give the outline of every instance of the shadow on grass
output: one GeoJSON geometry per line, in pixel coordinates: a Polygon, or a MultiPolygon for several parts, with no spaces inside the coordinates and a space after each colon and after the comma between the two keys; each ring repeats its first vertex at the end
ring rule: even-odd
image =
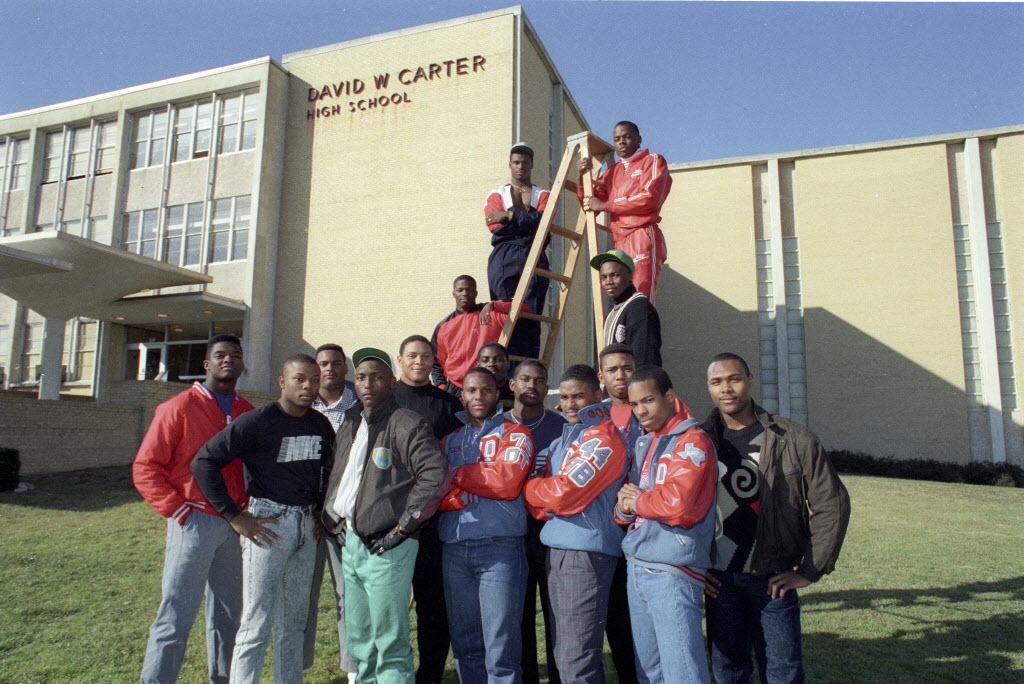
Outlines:
{"type": "Polygon", "coordinates": [[[88,512],[106,509],[143,500],[132,483],[131,465],[125,465],[33,476],[21,476],[20,481],[33,485],[35,489],[25,492],[0,492],[0,504],[54,510],[88,512]]]}
{"type": "Polygon", "coordinates": [[[973,582],[947,588],[856,590],[805,594],[801,598],[802,610],[816,613],[841,613],[859,610],[873,612],[883,623],[890,622],[895,625],[891,632],[876,638],[853,637],[829,632],[804,633],[805,663],[828,662],[827,671],[857,673],[850,681],[1003,681],[1021,671],[1011,654],[1020,654],[1024,622],[1019,606],[1024,597],[1024,576],[987,582],[973,582]],[[1005,609],[991,606],[994,601],[1005,605],[1005,609]]]}

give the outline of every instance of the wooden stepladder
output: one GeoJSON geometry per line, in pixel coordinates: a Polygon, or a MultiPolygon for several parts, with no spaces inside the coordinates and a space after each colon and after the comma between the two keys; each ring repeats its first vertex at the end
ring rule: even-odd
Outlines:
{"type": "MultiPolygon", "coordinates": [[[[614,151],[610,144],[586,130],[567,139],[567,145],[544,212],[512,301],[511,310],[498,342],[507,346],[517,322],[523,318],[540,321],[549,325],[548,334],[539,360],[549,369],[565,313],[569,295],[585,239],[591,256],[598,254],[597,230],[609,231],[608,227],[598,223],[595,212],[580,209],[575,228],[569,228],[555,224],[555,218],[563,201],[568,201],[578,206],[577,183],[569,178],[576,173],[575,158],[592,158],[594,169],[583,177],[584,196],[592,196],[594,183],[604,162],[610,165],[614,162],[614,151]],[[553,311],[546,313],[520,311],[533,276],[551,279],[558,288],[558,297],[553,311]],[[538,263],[549,235],[559,236],[566,241],[565,258],[559,272],[555,263],[551,263],[551,270],[539,268],[538,263]]],[[[591,278],[594,323],[597,336],[602,334],[604,323],[604,310],[599,278],[591,278]]],[[[512,356],[512,361],[524,360],[520,357],[512,356]]]]}

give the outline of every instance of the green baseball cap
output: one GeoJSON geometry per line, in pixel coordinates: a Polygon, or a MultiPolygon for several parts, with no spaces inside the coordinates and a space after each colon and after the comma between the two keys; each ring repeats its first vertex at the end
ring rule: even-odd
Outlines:
{"type": "Polygon", "coordinates": [[[382,350],[375,348],[366,347],[358,350],[353,354],[352,358],[353,368],[357,367],[364,361],[368,359],[375,359],[381,361],[390,368],[394,375],[396,371],[390,355],[382,350]]]}
{"type": "Polygon", "coordinates": [[[597,255],[591,259],[590,263],[593,268],[599,270],[603,262],[611,260],[616,261],[624,265],[632,274],[635,269],[634,262],[630,256],[621,250],[616,249],[612,249],[597,255]]]}

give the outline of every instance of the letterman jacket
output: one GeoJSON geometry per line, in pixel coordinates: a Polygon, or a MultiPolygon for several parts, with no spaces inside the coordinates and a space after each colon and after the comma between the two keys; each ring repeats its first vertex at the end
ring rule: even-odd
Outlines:
{"type": "Polygon", "coordinates": [[[603,402],[586,407],[579,412],[581,423],[563,425],[563,435],[550,445],[548,465],[550,475],[530,479],[525,485],[524,493],[527,509],[537,520],[547,520],[539,537],[546,546],[571,550],[596,552],[622,557],[621,543],[624,532],[610,513],[616,503],[616,495],[627,475],[629,463],[627,446],[620,431],[610,419],[609,406],[603,402]]]}
{"type": "MultiPolygon", "coordinates": [[[[190,467],[194,456],[206,442],[227,426],[228,422],[215,397],[201,382],[197,381],[190,388],[158,406],[150,426],[133,463],[133,481],[140,494],[160,514],[181,524],[195,510],[220,517],[204,496],[193,476],[190,467]]],[[[242,508],[248,500],[244,486],[242,461],[236,460],[221,469],[229,494],[236,505],[242,508]]],[[[236,393],[231,408],[231,416],[234,420],[254,407],[236,393]]]]}
{"type": "Polygon", "coordinates": [[[526,511],[521,493],[534,464],[535,450],[532,434],[526,426],[506,419],[501,411],[487,419],[479,430],[471,429],[469,413],[463,410],[456,415],[466,425],[444,438],[443,449],[455,474],[451,489],[441,502],[440,510],[439,535],[442,542],[451,543],[490,537],[523,536],[526,532],[526,511]]]}
{"type": "MultiPolygon", "coordinates": [[[[637,229],[659,223],[661,219],[659,212],[669,192],[672,182],[664,158],[660,155],[651,153],[646,148],[639,151],[626,163],[621,160],[606,170],[595,184],[594,196],[608,204],[606,210],[610,215],[610,226],[616,245],[637,229]]],[[[576,190],[580,201],[584,200],[584,188],[581,182],[576,190]]]]}
{"type": "Polygon", "coordinates": [[[325,529],[332,534],[342,534],[347,524],[365,543],[399,525],[414,538],[420,525],[434,514],[450,483],[449,472],[439,445],[430,427],[418,413],[399,407],[393,395],[373,410],[368,418],[364,417],[362,404],[357,404],[346,411],[345,418],[338,430],[335,448],[335,462],[328,485],[322,519],[325,529]],[[333,506],[359,426],[365,419],[368,425],[368,444],[364,462],[357,491],[353,519],[346,521],[338,518],[333,506]]]}
{"type": "Polygon", "coordinates": [[[690,580],[703,584],[703,573],[711,564],[711,551],[715,522],[715,499],[717,487],[717,459],[714,445],[683,402],[676,397],[676,413],[659,432],[645,434],[636,442],[635,457],[643,460],[639,485],[642,493],[635,498],[636,515],[626,515],[616,505],[615,516],[620,523],[631,525],[621,545],[628,560],[639,565],[680,574],[690,580]]]}
{"type": "MultiPolygon", "coordinates": [[[[813,582],[833,571],[847,530],[851,509],[849,496],[818,438],[806,427],[784,417],[771,414],[754,403],[755,416],[765,429],[758,465],[762,479],[751,570],[753,574],[774,574],[795,568],[800,575],[813,582]]],[[[717,446],[721,433],[721,414],[716,407],[702,426],[717,446]]]]}

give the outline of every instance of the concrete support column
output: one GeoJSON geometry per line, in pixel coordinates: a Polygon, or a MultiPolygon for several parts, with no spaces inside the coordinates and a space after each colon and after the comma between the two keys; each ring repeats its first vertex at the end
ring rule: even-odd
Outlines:
{"type": "Polygon", "coordinates": [[[44,328],[41,355],[41,374],[38,398],[44,400],[59,400],[62,377],[62,360],[66,323],[66,319],[46,317],[44,321],[44,328]]]}

